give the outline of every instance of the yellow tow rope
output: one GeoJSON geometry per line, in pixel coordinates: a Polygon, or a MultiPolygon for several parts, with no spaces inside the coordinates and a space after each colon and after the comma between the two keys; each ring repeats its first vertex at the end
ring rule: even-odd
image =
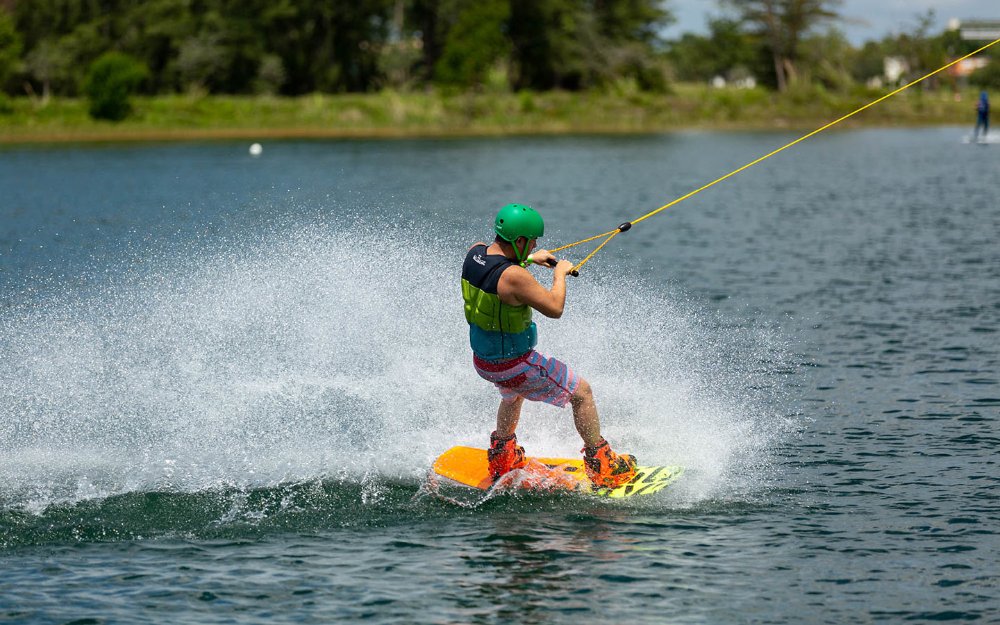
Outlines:
{"type": "Polygon", "coordinates": [[[861,107],[856,110],[833,121],[755,160],[640,217],[629,222],[625,222],[613,230],[589,237],[573,243],[556,248],[550,251],[556,252],[598,239],[606,237],[599,245],[572,269],[573,276],[595,255],[617,235],[628,230],[634,225],[667,209],[775,155],[887,99],[959,63],[964,60],[982,52],[1000,42],[999,38],[975,51],[953,61],[936,70],[925,75],[861,107]]]}

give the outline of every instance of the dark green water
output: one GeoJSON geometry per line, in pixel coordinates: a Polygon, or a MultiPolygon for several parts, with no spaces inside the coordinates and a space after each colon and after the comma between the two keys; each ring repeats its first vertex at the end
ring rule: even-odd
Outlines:
{"type": "MultiPolygon", "coordinates": [[[[464,508],[427,495],[424,478],[434,457],[451,444],[485,444],[497,397],[471,370],[456,279],[468,244],[487,236],[494,209],[513,200],[534,205],[547,217],[546,244],[553,246],[610,230],[794,138],[781,133],[683,133],[658,136],[433,141],[268,143],[259,159],[246,156],[246,145],[227,143],[2,149],[0,157],[0,622],[33,623],[591,623],[749,623],[1000,622],[1000,432],[1000,202],[1000,150],[961,144],[962,128],[833,132],[796,147],[622,234],[572,282],[564,319],[540,322],[541,350],[563,357],[594,385],[606,437],[644,461],[684,464],[686,478],[657,496],[619,503],[572,496],[500,494],[464,508]]],[[[518,433],[529,453],[573,455],[579,447],[568,411],[529,405],[518,433]]]]}

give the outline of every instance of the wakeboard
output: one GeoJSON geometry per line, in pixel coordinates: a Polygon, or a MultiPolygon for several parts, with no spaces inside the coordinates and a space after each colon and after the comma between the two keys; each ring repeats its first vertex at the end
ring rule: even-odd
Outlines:
{"type": "Polygon", "coordinates": [[[577,491],[608,498],[623,498],[657,493],[680,477],[684,469],[679,466],[638,466],[635,477],[627,483],[615,488],[595,488],[587,477],[581,459],[529,457],[527,467],[503,475],[494,483],[488,472],[487,450],[463,446],[455,446],[441,454],[433,464],[433,469],[436,474],[464,485],[483,490],[489,490],[495,486],[537,490],[577,491]]]}

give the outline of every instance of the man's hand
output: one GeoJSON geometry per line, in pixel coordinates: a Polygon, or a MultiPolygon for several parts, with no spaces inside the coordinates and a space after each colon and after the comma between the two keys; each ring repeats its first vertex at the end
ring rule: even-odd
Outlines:
{"type": "Polygon", "coordinates": [[[528,256],[532,263],[550,267],[556,267],[557,261],[553,254],[547,250],[542,249],[534,251],[534,252],[528,256]]]}
{"type": "Polygon", "coordinates": [[[564,259],[557,262],[554,268],[554,273],[564,276],[568,274],[572,271],[574,265],[569,261],[564,259]]]}
{"type": "Polygon", "coordinates": [[[554,269],[556,274],[563,276],[570,274],[573,268],[573,264],[566,260],[558,260],[552,253],[547,250],[538,250],[529,255],[528,259],[533,263],[549,267],[554,269]]]}

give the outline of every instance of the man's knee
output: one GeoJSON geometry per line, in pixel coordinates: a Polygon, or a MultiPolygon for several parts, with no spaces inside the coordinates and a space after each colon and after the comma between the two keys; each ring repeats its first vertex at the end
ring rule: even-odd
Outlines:
{"type": "Polygon", "coordinates": [[[572,396],[572,400],[575,402],[581,402],[591,400],[593,396],[592,388],[586,380],[581,378],[578,383],[578,385],[572,396]]]}

